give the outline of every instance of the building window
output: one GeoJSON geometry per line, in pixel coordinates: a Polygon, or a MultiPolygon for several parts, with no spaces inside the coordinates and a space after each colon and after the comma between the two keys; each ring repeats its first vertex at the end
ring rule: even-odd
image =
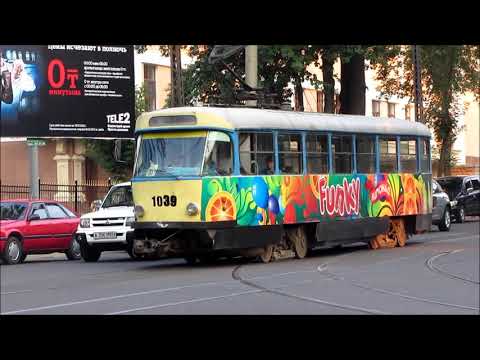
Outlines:
{"type": "Polygon", "coordinates": [[[393,118],[395,117],[395,105],[397,104],[388,102],[388,117],[393,118]]]}
{"type": "Polygon", "coordinates": [[[347,174],[352,173],[352,136],[348,135],[339,135],[335,136],[332,136],[332,148],[333,168],[333,172],[336,173],[347,174]]]}
{"type": "Polygon", "coordinates": [[[302,140],[300,134],[279,134],[278,138],[279,165],[281,174],[300,174],[303,172],[302,161],[302,140]]]}
{"type": "Polygon", "coordinates": [[[144,64],[144,74],[145,94],[145,98],[147,107],[147,111],[151,111],[156,109],[156,90],[155,69],[155,65],[148,64],[144,64]]]}
{"type": "Polygon", "coordinates": [[[376,172],[376,162],[375,141],[375,137],[373,136],[357,135],[356,140],[356,150],[357,172],[362,173],[371,174],[376,172]]]}
{"type": "Polygon", "coordinates": [[[322,113],[324,112],[324,95],[322,91],[317,91],[317,112],[322,113]]]}
{"type": "Polygon", "coordinates": [[[405,104],[405,120],[411,121],[412,120],[411,117],[411,107],[408,103],[406,106],[405,104]]]}
{"type": "Polygon", "coordinates": [[[379,117],[380,115],[380,101],[376,100],[372,100],[372,115],[375,117],[379,117]]]}
{"type": "Polygon", "coordinates": [[[242,175],[257,175],[255,174],[270,175],[275,173],[275,163],[273,139],[273,133],[240,133],[240,158],[241,168],[240,170],[242,175]]]}
{"type": "Polygon", "coordinates": [[[315,174],[325,174],[329,172],[328,159],[328,135],[322,135],[310,134],[312,135],[307,135],[306,140],[307,162],[307,172],[315,174]]]}
{"type": "Polygon", "coordinates": [[[392,173],[397,172],[397,160],[396,137],[383,137],[379,139],[380,153],[380,172],[385,173],[392,173]]]}
{"type": "Polygon", "coordinates": [[[401,172],[408,173],[417,173],[416,156],[416,143],[415,139],[405,139],[401,138],[400,143],[400,164],[401,172]]]}

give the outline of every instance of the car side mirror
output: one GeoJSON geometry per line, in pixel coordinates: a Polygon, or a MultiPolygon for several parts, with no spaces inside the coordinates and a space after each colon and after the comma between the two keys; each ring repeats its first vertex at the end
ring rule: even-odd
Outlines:
{"type": "Polygon", "coordinates": [[[100,200],[96,200],[91,203],[91,210],[94,211],[94,212],[99,210],[102,204],[102,201],[100,200]]]}
{"type": "Polygon", "coordinates": [[[29,216],[28,220],[31,221],[40,220],[41,218],[40,219],[40,215],[37,214],[33,214],[29,216]]]}

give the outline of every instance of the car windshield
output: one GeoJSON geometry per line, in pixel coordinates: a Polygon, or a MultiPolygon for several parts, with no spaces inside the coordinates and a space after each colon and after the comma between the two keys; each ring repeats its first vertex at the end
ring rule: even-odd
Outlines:
{"type": "Polygon", "coordinates": [[[199,176],[201,172],[202,163],[206,138],[206,132],[202,131],[195,132],[160,134],[152,134],[144,135],[141,139],[136,160],[136,165],[134,175],[140,177],[199,176]]]}
{"type": "Polygon", "coordinates": [[[11,202],[3,202],[1,203],[0,204],[0,220],[22,220],[25,216],[26,211],[28,206],[27,203],[11,202]]]}
{"type": "Polygon", "coordinates": [[[122,186],[120,187],[114,187],[107,195],[102,205],[103,208],[117,207],[124,206],[130,207],[134,206],[132,191],[130,186],[122,186]]]}
{"type": "Polygon", "coordinates": [[[450,196],[455,196],[459,193],[461,192],[462,185],[463,179],[461,178],[446,178],[442,179],[437,179],[437,181],[444,190],[448,192],[450,196]]]}

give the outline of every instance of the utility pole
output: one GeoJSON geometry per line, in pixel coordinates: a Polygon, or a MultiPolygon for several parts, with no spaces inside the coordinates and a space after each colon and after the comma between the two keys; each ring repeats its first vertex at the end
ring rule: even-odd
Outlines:
{"type": "Polygon", "coordinates": [[[171,95],[172,107],[177,107],[184,106],[185,101],[184,99],[183,84],[182,79],[181,56],[180,45],[169,45],[170,60],[171,72],[171,95]]]}
{"type": "Polygon", "coordinates": [[[38,186],[39,172],[38,147],[38,144],[34,143],[34,144],[29,145],[30,165],[30,192],[31,198],[35,199],[39,198],[39,190],[38,186]]]}
{"type": "Polygon", "coordinates": [[[413,45],[412,50],[412,55],[414,67],[415,93],[415,121],[418,122],[424,123],[423,110],[422,91],[421,68],[421,62],[420,47],[417,45],[413,45]]]}
{"type": "MultiPolygon", "coordinates": [[[[246,79],[246,83],[253,88],[257,88],[258,70],[258,45],[248,45],[245,49],[245,65],[246,79]]],[[[257,100],[247,100],[247,105],[255,107],[257,104],[257,100]]]]}

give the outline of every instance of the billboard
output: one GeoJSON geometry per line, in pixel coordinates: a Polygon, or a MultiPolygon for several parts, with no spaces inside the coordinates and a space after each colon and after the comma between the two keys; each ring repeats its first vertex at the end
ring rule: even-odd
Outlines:
{"type": "Polygon", "coordinates": [[[135,124],[134,63],[134,46],[85,45],[0,45],[1,76],[0,91],[0,136],[5,137],[88,137],[111,138],[132,138],[135,124]]]}

